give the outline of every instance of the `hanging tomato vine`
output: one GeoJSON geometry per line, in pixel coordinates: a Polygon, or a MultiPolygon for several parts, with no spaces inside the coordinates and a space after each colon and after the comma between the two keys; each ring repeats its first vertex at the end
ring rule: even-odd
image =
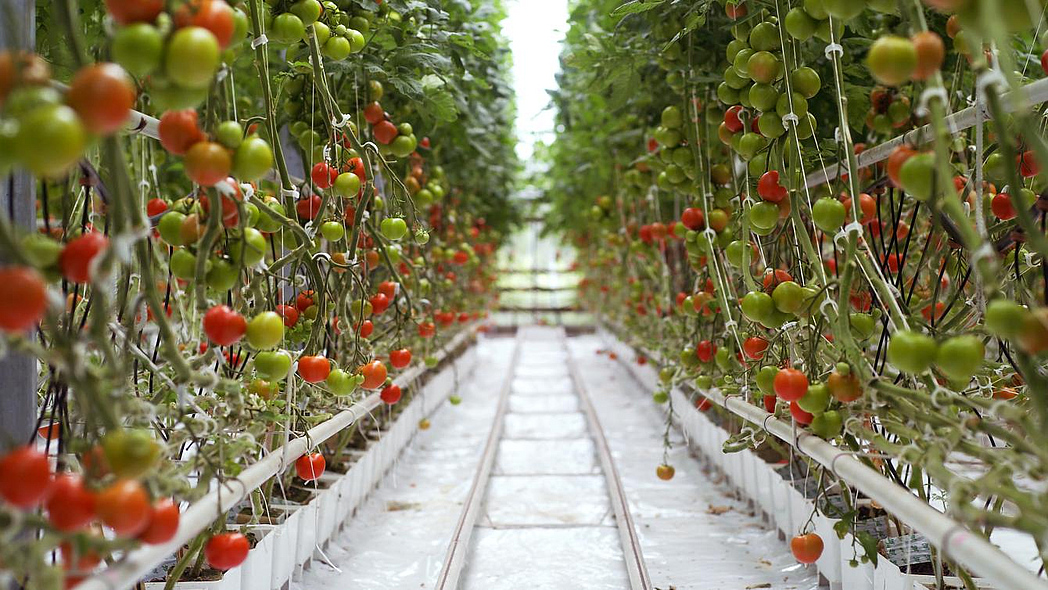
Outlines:
{"type": "MultiPolygon", "coordinates": [[[[663,358],[656,403],[666,403],[671,385],[694,384],[700,410],[712,405],[700,393],[715,387],[726,396],[740,396],[847,450],[925,500],[944,493],[950,515],[987,535],[998,526],[1026,532],[1046,558],[1043,482],[1048,475],[1045,433],[1048,405],[1044,373],[1048,323],[1045,249],[1046,187],[1039,163],[1048,162],[1044,132],[1044,3],[1019,0],[746,0],[740,1],[593,0],[574,4],[555,104],[559,123],[546,185],[551,227],[580,251],[580,298],[622,335],[663,358]],[[947,466],[962,459],[976,466],[963,471],[947,466]]],[[[876,560],[876,540],[866,544],[853,511],[834,514],[863,544],[856,557],[876,560]]],[[[728,451],[764,444],[748,427],[728,441],[728,451]]],[[[815,544],[804,529],[794,541],[808,563],[815,544]]],[[[668,465],[660,465],[658,477],[673,477],[668,465]]]]}
{"type": "MultiPolygon", "coordinates": [[[[437,365],[437,354],[460,327],[485,316],[494,299],[492,255],[520,214],[507,199],[517,167],[511,132],[512,100],[499,2],[258,0],[119,0],[55,1],[36,7],[36,51],[0,48],[0,175],[31,173],[36,177],[36,227],[20,227],[0,215],[0,329],[6,349],[39,360],[39,429],[32,440],[0,440],[0,566],[27,588],[68,588],[136,545],[164,543],[176,533],[181,503],[193,501],[261,456],[377,390],[391,409],[406,395],[391,379],[413,364],[437,365]]],[[[166,578],[169,585],[236,566],[248,552],[243,534],[225,531],[225,514],[181,551],[166,578]]],[[[347,448],[361,434],[350,428],[278,478],[312,481],[333,464],[345,466],[347,448]]],[[[287,487],[274,479],[251,496],[254,517],[287,487]]]]}

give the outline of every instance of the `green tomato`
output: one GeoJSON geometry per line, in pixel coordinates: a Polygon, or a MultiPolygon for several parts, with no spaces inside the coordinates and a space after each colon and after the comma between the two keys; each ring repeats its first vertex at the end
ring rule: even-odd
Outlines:
{"type": "MultiPolygon", "coordinates": [[[[272,233],[280,229],[281,225],[279,221],[271,217],[261,210],[258,219],[257,226],[260,231],[272,233]]],[[[279,201],[273,198],[271,198],[265,201],[265,205],[272,211],[282,216],[285,216],[285,209],[279,201]]]]}
{"type": "Polygon", "coordinates": [[[669,397],[667,392],[659,390],[653,393],[653,401],[657,404],[664,404],[668,402],[669,397]]]}
{"type": "Polygon", "coordinates": [[[775,395],[774,388],[774,380],[779,371],[777,367],[770,365],[766,365],[757,372],[756,379],[756,383],[761,393],[765,395],[775,395]]]}
{"type": "Polygon", "coordinates": [[[160,65],[163,54],[164,38],[160,31],[153,25],[146,23],[133,23],[118,29],[113,38],[112,51],[113,60],[130,73],[139,77],[143,77],[153,73],[160,65]]]}
{"type": "Polygon", "coordinates": [[[297,15],[289,13],[285,13],[277,16],[273,19],[273,23],[271,29],[273,40],[278,43],[285,44],[297,43],[305,38],[305,24],[297,15]]]}
{"type": "Polygon", "coordinates": [[[213,258],[211,261],[211,266],[205,277],[208,286],[218,291],[223,292],[232,289],[236,284],[239,277],[239,271],[236,265],[222,258],[213,258]]]}
{"type": "Polygon", "coordinates": [[[793,7],[785,16],[784,23],[787,33],[796,40],[803,42],[811,38],[814,34],[817,27],[818,21],[812,17],[800,7],[793,7]]]}
{"type": "Polygon", "coordinates": [[[178,85],[190,89],[205,89],[209,87],[220,62],[220,49],[218,41],[210,31],[201,27],[192,26],[177,29],[168,42],[165,60],[165,70],[168,77],[178,85]]]}
{"type": "Polygon", "coordinates": [[[346,172],[338,175],[333,186],[336,193],[341,196],[347,198],[355,197],[359,193],[361,186],[360,178],[355,174],[351,172],[346,172]]]}
{"type": "Polygon", "coordinates": [[[254,367],[257,374],[261,377],[268,380],[277,380],[285,378],[290,371],[292,360],[291,356],[288,352],[281,350],[274,351],[263,351],[258,353],[254,358],[254,367]]]}
{"type": "Polygon", "coordinates": [[[231,120],[224,121],[218,125],[215,131],[215,139],[221,144],[230,149],[236,149],[243,141],[243,129],[239,122],[231,120]]]}
{"type": "Polygon", "coordinates": [[[1022,332],[1022,328],[1030,314],[1028,309],[1011,299],[1000,298],[994,300],[987,304],[985,316],[985,328],[990,334],[1007,339],[1014,339],[1019,337],[1022,332]]]}
{"type": "Polygon", "coordinates": [[[774,310],[774,302],[772,296],[760,291],[753,291],[748,293],[743,297],[741,307],[742,311],[746,318],[755,323],[762,323],[771,316],[774,310]]]}
{"type": "Polygon", "coordinates": [[[329,374],[326,380],[326,384],[331,391],[336,395],[341,396],[347,395],[353,391],[357,385],[356,381],[352,375],[341,369],[334,369],[329,374]]]}
{"type": "Polygon", "coordinates": [[[961,383],[967,384],[983,364],[985,353],[985,347],[981,338],[971,334],[952,337],[943,342],[939,347],[935,362],[940,371],[952,380],[961,383]]]}
{"type": "Polygon", "coordinates": [[[423,360],[427,368],[432,368],[436,366],[439,362],[437,358],[432,355],[426,355],[423,360]]]}
{"type": "Polygon", "coordinates": [[[750,222],[755,228],[767,230],[775,228],[779,220],[779,209],[775,204],[766,201],[762,201],[750,207],[748,216],[750,222]]]}
{"type": "Polygon", "coordinates": [[[805,66],[797,69],[790,73],[791,90],[799,93],[807,99],[813,98],[819,91],[821,87],[821,81],[820,77],[816,71],[809,67],[805,66]]]}
{"type": "Polygon", "coordinates": [[[325,239],[326,239],[330,242],[335,242],[341,239],[345,236],[345,228],[341,223],[334,221],[327,221],[322,224],[320,230],[325,239]]]}
{"type": "Polygon", "coordinates": [[[801,409],[814,415],[818,415],[826,411],[830,404],[831,400],[831,394],[829,388],[823,383],[816,382],[809,385],[808,389],[804,396],[797,402],[801,409]]]}
{"type": "Polygon", "coordinates": [[[280,315],[275,312],[267,311],[257,315],[248,322],[246,333],[247,342],[254,348],[260,350],[266,350],[274,348],[284,339],[284,323],[280,315]]]}
{"type": "Polygon", "coordinates": [[[403,135],[398,135],[393,141],[390,146],[393,154],[399,158],[407,157],[409,155],[414,152],[417,146],[417,140],[414,134],[407,134],[403,135]]]}
{"type": "Polygon", "coordinates": [[[843,225],[846,218],[846,208],[839,200],[829,197],[824,197],[817,200],[812,207],[813,222],[817,228],[828,234],[836,234],[843,225]]]}
{"type": "Polygon", "coordinates": [[[919,201],[928,201],[933,195],[935,180],[935,156],[933,152],[915,154],[907,159],[900,169],[899,174],[900,183],[905,191],[919,201]]]}
{"type": "Polygon", "coordinates": [[[139,478],[150,472],[160,457],[161,448],[154,438],[150,431],[142,429],[127,429],[119,428],[108,432],[102,439],[101,444],[109,469],[118,477],[125,478],[139,478]]]}
{"type": "Polygon", "coordinates": [[[667,107],[661,112],[660,120],[663,127],[670,128],[678,128],[682,126],[684,121],[682,113],[678,107],[672,105],[667,107]]]}
{"type": "Polygon", "coordinates": [[[63,249],[63,244],[40,233],[30,233],[22,239],[21,244],[25,255],[29,262],[34,266],[38,268],[46,268],[56,264],[63,249]]]}
{"type": "Polygon", "coordinates": [[[831,439],[837,437],[841,433],[843,426],[843,419],[839,412],[834,410],[831,410],[815,416],[812,420],[810,427],[811,431],[818,436],[825,439],[831,439]]]}
{"type": "Polygon", "coordinates": [[[876,319],[872,314],[851,313],[849,316],[849,321],[852,332],[859,341],[866,340],[873,336],[876,326],[876,319]]]}
{"type": "Polygon", "coordinates": [[[342,61],[348,58],[352,51],[352,46],[350,40],[344,37],[338,36],[332,36],[322,45],[322,51],[325,56],[334,61],[342,61]]]}
{"type": "Polygon", "coordinates": [[[360,31],[353,29],[349,29],[346,34],[346,36],[350,42],[352,53],[357,53],[363,50],[366,45],[366,40],[364,36],[360,31]]]}
{"type": "Polygon", "coordinates": [[[300,19],[304,26],[310,25],[316,22],[322,14],[323,10],[321,3],[317,0],[299,0],[292,5],[290,9],[292,13],[296,15],[300,19]]]}
{"type": "Polygon", "coordinates": [[[13,139],[14,152],[21,163],[35,175],[50,178],[61,176],[82,157],[87,144],[87,132],[76,112],[68,106],[45,104],[29,110],[18,123],[18,130],[13,139]]]}
{"type": "Polygon", "coordinates": [[[268,142],[257,136],[252,136],[243,140],[235,150],[233,160],[233,174],[241,180],[247,182],[251,182],[259,179],[273,168],[274,160],[273,152],[268,142]]]}
{"type": "Polygon", "coordinates": [[[890,363],[902,372],[910,374],[920,374],[927,370],[936,359],[938,347],[932,338],[922,333],[910,330],[898,330],[892,335],[887,352],[887,358],[890,363]]]}
{"type": "Polygon", "coordinates": [[[171,255],[169,262],[169,267],[173,275],[177,278],[188,281],[196,277],[196,269],[197,257],[187,249],[183,248],[177,248],[171,255]]]}
{"type": "Polygon", "coordinates": [[[186,216],[181,212],[169,210],[160,217],[157,228],[161,238],[164,242],[172,246],[177,246],[185,244],[185,240],[182,234],[182,229],[186,216]]]}
{"type": "Polygon", "coordinates": [[[230,246],[230,255],[232,259],[238,263],[242,262],[244,265],[249,267],[254,266],[263,260],[266,252],[266,241],[262,233],[253,228],[248,227],[243,229],[243,236],[241,240],[233,241],[230,246]]]}
{"type": "Polygon", "coordinates": [[[380,225],[380,230],[384,237],[390,240],[397,241],[403,238],[408,233],[408,227],[406,222],[401,218],[388,217],[383,219],[380,225]]]}
{"type": "Polygon", "coordinates": [[[453,405],[458,405],[461,403],[462,399],[459,395],[455,394],[451,394],[448,399],[452,406],[453,405]]]}
{"type": "Polygon", "coordinates": [[[801,310],[804,304],[805,294],[802,287],[793,281],[783,281],[774,288],[772,296],[776,309],[785,314],[794,314],[801,310]]]}

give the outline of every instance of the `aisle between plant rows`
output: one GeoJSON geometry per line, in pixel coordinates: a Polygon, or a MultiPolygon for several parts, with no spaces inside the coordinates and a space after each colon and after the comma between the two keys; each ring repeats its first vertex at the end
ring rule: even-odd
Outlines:
{"type": "Polygon", "coordinates": [[[294,590],[316,590],[334,586],[370,590],[435,586],[497,412],[499,388],[508,371],[514,371],[495,461],[466,556],[460,588],[494,590],[526,587],[625,588],[630,584],[607,481],[598,457],[599,451],[568,367],[573,361],[599,419],[639,538],[639,549],[653,587],[810,589],[818,585],[814,572],[796,563],[785,544],[744,503],[734,499],[722,479],[707,473],[676,432],[670,434],[675,477],[669,481],[658,480],[651,466],[660,462],[664,425],[658,409],[647,403],[649,395],[619,364],[597,354],[602,343],[594,336],[566,337],[560,329],[522,329],[518,363],[513,368],[514,338],[490,338],[480,343],[478,370],[461,384],[461,405],[442,408],[430,418],[433,426],[418,437],[344,531],[325,551],[328,563],[317,559],[293,585],[294,590]]]}

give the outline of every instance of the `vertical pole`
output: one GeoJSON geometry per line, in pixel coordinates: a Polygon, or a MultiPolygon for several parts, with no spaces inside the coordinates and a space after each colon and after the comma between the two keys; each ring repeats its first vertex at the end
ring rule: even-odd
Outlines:
{"type": "MultiPolygon", "coordinates": [[[[35,424],[37,409],[36,387],[37,373],[36,359],[28,355],[11,353],[0,359],[0,451],[29,441],[35,424]]],[[[36,219],[35,194],[35,180],[29,173],[17,171],[8,177],[0,179],[0,215],[6,215],[14,226],[31,231],[35,230],[36,219]]],[[[0,22],[0,48],[33,50],[35,45],[35,0],[4,0],[5,5],[0,22]]]]}

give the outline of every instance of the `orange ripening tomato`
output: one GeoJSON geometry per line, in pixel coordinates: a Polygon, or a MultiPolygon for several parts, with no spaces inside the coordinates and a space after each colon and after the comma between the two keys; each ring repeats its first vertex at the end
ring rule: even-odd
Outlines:
{"type": "Polygon", "coordinates": [[[823,551],[824,545],[823,541],[819,535],[815,533],[808,533],[793,537],[790,542],[791,550],[795,557],[800,563],[809,564],[813,563],[821,557],[823,551]]]}

